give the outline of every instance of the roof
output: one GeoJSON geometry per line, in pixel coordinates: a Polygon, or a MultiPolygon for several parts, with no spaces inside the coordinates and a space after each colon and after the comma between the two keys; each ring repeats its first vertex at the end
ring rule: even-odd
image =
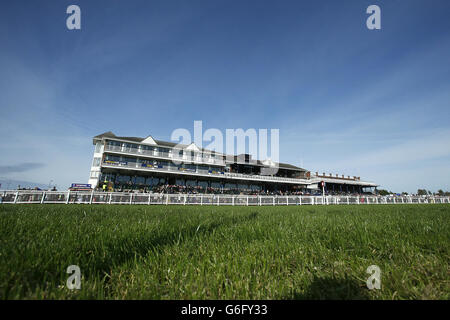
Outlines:
{"type": "MultiPolygon", "coordinates": [[[[109,131],[102,134],[98,135],[93,138],[95,144],[95,140],[101,140],[105,138],[117,139],[131,142],[140,143],[147,138],[133,137],[126,137],[116,136],[113,132],[109,131]]],[[[190,145],[182,144],[177,143],[154,139],[154,140],[158,146],[169,147],[181,146],[182,147],[187,147],[190,145]]],[[[278,168],[291,170],[302,171],[309,171],[307,170],[290,164],[284,163],[278,163],[278,168]]],[[[257,161],[253,161],[253,163],[248,163],[250,164],[262,166],[266,166],[262,161],[258,160],[257,161]]],[[[199,148],[203,151],[212,151],[204,148],[199,148]]],[[[235,162],[239,156],[234,155],[235,162]]],[[[218,154],[222,154],[217,152],[216,152],[218,154]]],[[[277,164],[276,162],[273,163],[277,164]]]]}
{"type": "Polygon", "coordinates": [[[322,181],[326,183],[346,184],[353,185],[357,185],[373,187],[379,186],[375,183],[367,181],[344,179],[329,177],[312,177],[311,180],[312,183],[318,183],[322,181]]]}
{"type": "MultiPolygon", "coordinates": [[[[102,134],[98,135],[94,137],[94,140],[98,139],[109,138],[127,141],[132,142],[140,143],[146,139],[147,138],[135,137],[128,137],[116,136],[113,132],[109,131],[102,134]]],[[[170,142],[154,139],[158,146],[175,147],[173,146],[179,145],[185,147],[189,146],[188,145],[175,143],[174,142],[170,142]]],[[[207,149],[201,148],[205,151],[207,149]]]]}

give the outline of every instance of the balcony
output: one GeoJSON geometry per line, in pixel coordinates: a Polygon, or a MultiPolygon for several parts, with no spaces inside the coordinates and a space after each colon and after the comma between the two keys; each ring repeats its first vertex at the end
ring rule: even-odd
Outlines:
{"type": "Polygon", "coordinates": [[[152,150],[145,150],[136,148],[132,148],[119,146],[106,145],[105,150],[107,152],[112,152],[124,154],[129,155],[135,155],[147,157],[152,157],[183,162],[191,162],[201,164],[217,165],[221,166],[225,166],[225,161],[222,160],[198,156],[198,155],[192,158],[187,156],[186,154],[180,155],[176,153],[168,152],[163,152],[152,150]]]}
{"type": "Polygon", "coordinates": [[[148,172],[157,172],[187,175],[205,177],[213,177],[237,180],[258,181],[267,182],[289,183],[294,184],[309,184],[309,180],[304,179],[269,176],[253,175],[225,172],[212,170],[198,169],[180,168],[176,166],[152,165],[139,162],[106,161],[104,161],[101,167],[108,168],[120,168],[131,169],[148,172]]]}

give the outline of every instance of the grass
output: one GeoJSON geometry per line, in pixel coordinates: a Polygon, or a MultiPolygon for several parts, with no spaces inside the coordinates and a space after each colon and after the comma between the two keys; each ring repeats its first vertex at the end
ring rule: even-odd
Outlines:
{"type": "Polygon", "coordinates": [[[0,298],[5,299],[449,299],[450,205],[443,204],[262,207],[89,205],[3,205],[0,210],[0,298]],[[381,290],[368,290],[366,286],[367,267],[374,264],[382,268],[381,290]],[[82,275],[81,291],[66,289],[67,267],[74,264],[80,267],[82,275]]]}

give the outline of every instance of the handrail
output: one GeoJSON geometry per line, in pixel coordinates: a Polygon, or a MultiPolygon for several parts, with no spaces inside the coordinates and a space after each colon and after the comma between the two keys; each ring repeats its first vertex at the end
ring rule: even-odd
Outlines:
{"type": "Polygon", "coordinates": [[[226,161],[211,158],[201,157],[196,156],[192,158],[185,155],[181,156],[177,153],[173,153],[162,152],[151,150],[141,150],[134,148],[123,148],[119,146],[114,146],[106,145],[105,151],[116,152],[123,154],[147,156],[162,158],[170,160],[175,160],[198,163],[219,165],[224,166],[226,161]]]}
{"type": "Polygon", "coordinates": [[[429,204],[433,203],[442,204],[450,204],[450,197],[428,196],[370,196],[362,195],[320,196],[298,195],[240,195],[218,194],[174,194],[152,193],[124,192],[67,191],[20,190],[0,190],[0,204],[19,204],[23,203],[32,204],[146,204],[178,204],[205,205],[209,204],[218,205],[328,205],[356,204],[358,205],[373,204],[429,204]]]}
{"type": "MultiPolygon", "coordinates": [[[[214,175],[220,177],[233,177],[245,179],[252,179],[266,181],[275,181],[296,183],[301,184],[306,183],[306,179],[296,178],[279,177],[273,176],[250,175],[238,173],[222,172],[214,173],[201,172],[197,169],[196,171],[183,170],[179,170],[179,168],[174,166],[156,166],[146,167],[138,166],[139,162],[126,162],[122,163],[118,162],[116,163],[112,162],[112,161],[108,163],[104,161],[102,164],[103,167],[123,167],[143,170],[148,171],[178,172],[182,174],[208,176],[214,175]]],[[[199,170],[206,171],[201,169],[199,170]]]]}

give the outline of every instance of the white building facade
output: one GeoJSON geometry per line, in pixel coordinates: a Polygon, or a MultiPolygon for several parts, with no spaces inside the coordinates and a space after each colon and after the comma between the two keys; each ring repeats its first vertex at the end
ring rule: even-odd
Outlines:
{"type": "Polygon", "coordinates": [[[94,152],[89,181],[93,188],[109,191],[138,190],[147,192],[167,186],[180,186],[186,190],[200,193],[219,192],[245,192],[249,193],[274,192],[320,192],[318,185],[321,181],[325,182],[327,191],[355,193],[360,193],[370,188],[376,188],[377,184],[362,181],[357,177],[332,177],[324,175],[312,174],[308,170],[284,163],[276,163],[267,159],[262,161],[253,159],[248,155],[231,156],[198,147],[194,144],[184,145],[154,139],[151,135],[145,138],[129,137],[119,137],[111,132],[106,132],[93,138],[94,152]]]}

